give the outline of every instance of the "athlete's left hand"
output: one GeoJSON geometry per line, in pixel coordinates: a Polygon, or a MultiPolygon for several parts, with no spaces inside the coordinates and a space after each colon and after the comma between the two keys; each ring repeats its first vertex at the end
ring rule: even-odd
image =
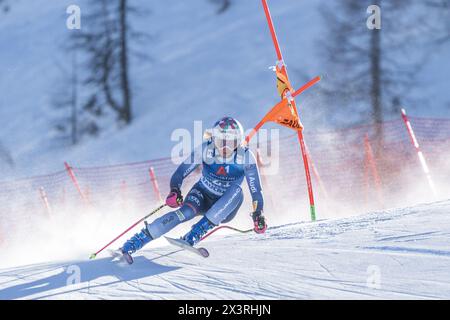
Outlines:
{"type": "Polygon", "coordinates": [[[183,197],[180,190],[177,188],[173,188],[169,194],[166,199],[166,205],[167,205],[172,208],[177,208],[181,206],[183,202],[183,197]]]}
{"type": "Polygon", "coordinates": [[[265,217],[263,216],[261,211],[256,211],[252,213],[252,217],[254,224],[254,231],[259,234],[265,233],[266,229],[267,229],[267,225],[265,221],[265,217]]]}

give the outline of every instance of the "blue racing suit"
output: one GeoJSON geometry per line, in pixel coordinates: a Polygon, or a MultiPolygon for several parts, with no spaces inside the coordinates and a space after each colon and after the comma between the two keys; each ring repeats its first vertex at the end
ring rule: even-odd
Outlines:
{"type": "Polygon", "coordinates": [[[202,164],[202,176],[195,184],[187,194],[182,206],[178,209],[168,213],[147,225],[147,229],[154,240],[166,233],[182,222],[188,221],[198,215],[203,215],[215,225],[228,222],[235,217],[243,201],[243,192],[240,186],[245,176],[252,198],[254,211],[262,211],[264,202],[258,169],[254,155],[248,148],[240,147],[227,159],[223,159],[217,152],[212,142],[208,141],[197,147],[185,161],[179,165],[170,180],[170,187],[180,189],[184,179],[202,164]]]}

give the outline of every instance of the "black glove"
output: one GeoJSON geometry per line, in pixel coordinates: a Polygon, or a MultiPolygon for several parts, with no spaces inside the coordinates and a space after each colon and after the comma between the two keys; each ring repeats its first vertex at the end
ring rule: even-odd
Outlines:
{"type": "Polygon", "coordinates": [[[259,234],[261,234],[265,232],[267,228],[267,225],[265,221],[265,217],[263,216],[261,211],[256,211],[252,213],[252,217],[254,224],[254,231],[259,234]]]}

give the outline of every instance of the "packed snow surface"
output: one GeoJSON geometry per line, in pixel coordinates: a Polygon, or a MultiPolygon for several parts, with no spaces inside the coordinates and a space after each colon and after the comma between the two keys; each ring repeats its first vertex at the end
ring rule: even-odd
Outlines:
{"type": "Polygon", "coordinates": [[[0,299],[421,299],[450,298],[450,240],[450,200],[404,208],[386,210],[348,218],[323,220],[315,222],[303,222],[271,227],[264,235],[225,233],[220,230],[202,243],[210,252],[210,257],[206,259],[166,244],[156,247],[151,245],[138,253],[132,266],[113,261],[107,254],[101,254],[94,260],[87,259],[44,263],[0,270],[0,299]]]}

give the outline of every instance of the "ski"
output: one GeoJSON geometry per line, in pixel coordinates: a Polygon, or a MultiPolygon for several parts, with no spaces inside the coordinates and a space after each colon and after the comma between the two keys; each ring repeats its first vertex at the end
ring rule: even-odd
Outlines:
{"type": "Polygon", "coordinates": [[[120,249],[115,249],[117,250],[108,250],[108,251],[110,255],[113,259],[111,260],[114,261],[123,262],[124,261],[130,265],[134,263],[132,256],[128,254],[124,254],[120,249]]]}
{"type": "Polygon", "coordinates": [[[198,248],[195,248],[185,241],[181,239],[176,239],[168,237],[165,237],[168,242],[173,245],[199,255],[205,258],[209,257],[209,253],[207,249],[202,247],[198,248]]]}

